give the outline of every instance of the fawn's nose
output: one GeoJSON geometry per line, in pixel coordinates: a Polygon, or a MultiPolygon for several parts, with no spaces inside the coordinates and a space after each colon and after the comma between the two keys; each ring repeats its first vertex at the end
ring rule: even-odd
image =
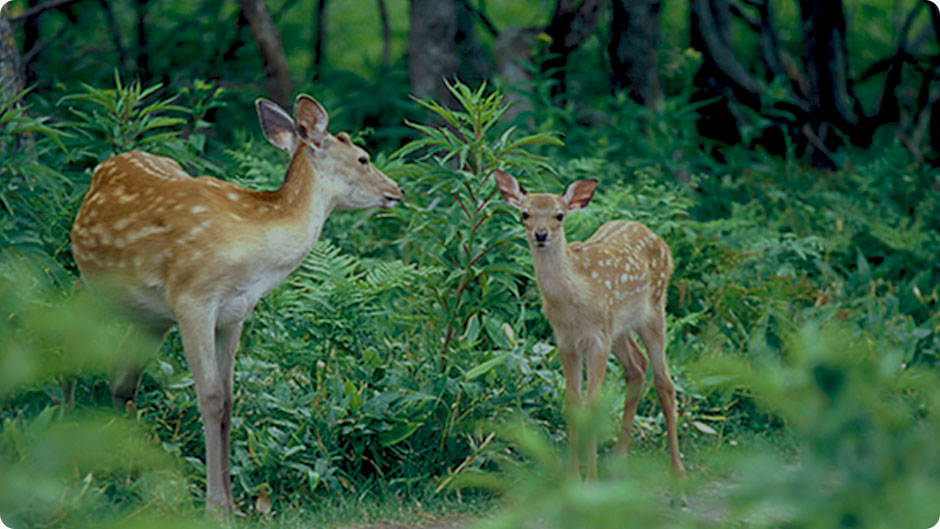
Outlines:
{"type": "Polygon", "coordinates": [[[534,234],[536,242],[544,242],[547,240],[548,234],[547,230],[543,229],[539,229],[534,232],[534,234]]]}

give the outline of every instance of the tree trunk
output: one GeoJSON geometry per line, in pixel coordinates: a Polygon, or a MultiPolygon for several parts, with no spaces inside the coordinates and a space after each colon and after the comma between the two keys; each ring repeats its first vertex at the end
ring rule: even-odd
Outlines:
{"type": "Polygon", "coordinates": [[[421,98],[432,97],[442,103],[449,105],[454,103],[453,99],[446,88],[444,81],[453,77],[458,73],[459,62],[456,38],[458,29],[457,18],[457,5],[455,0],[410,0],[410,29],[408,43],[408,66],[411,94],[421,98]]]}
{"type": "Polygon", "coordinates": [[[800,5],[804,39],[804,62],[808,84],[807,98],[810,106],[808,127],[822,145],[817,145],[812,154],[814,164],[832,166],[832,161],[825,151],[835,151],[843,142],[837,131],[851,131],[860,121],[850,90],[845,42],[846,26],[843,10],[842,0],[800,0],[800,5]]]}
{"type": "Polygon", "coordinates": [[[151,78],[148,50],[148,39],[146,19],[147,4],[150,0],[136,0],[137,11],[136,34],[137,38],[136,49],[136,63],[139,77],[145,82],[151,78]]]}
{"type": "Polygon", "coordinates": [[[293,90],[286,57],[279,32],[262,0],[238,0],[249,26],[250,30],[260,52],[264,66],[266,79],[266,93],[270,98],[283,107],[289,107],[293,90]]]}
{"type": "Polygon", "coordinates": [[[324,54],[323,48],[324,48],[326,36],[325,33],[325,15],[327,0],[317,0],[316,4],[315,23],[315,37],[313,49],[313,80],[317,81],[320,77],[324,54]]]}
{"type": "Polygon", "coordinates": [[[0,11],[0,93],[5,101],[9,101],[17,93],[25,87],[25,80],[23,67],[12,26],[8,17],[0,11]]]}
{"type": "Polygon", "coordinates": [[[541,71],[550,74],[555,81],[552,91],[553,95],[563,95],[567,92],[566,79],[568,57],[590,34],[596,26],[606,0],[557,0],[555,10],[551,21],[545,31],[551,40],[548,49],[549,56],[542,64],[541,71]]]}
{"type": "MultiPolygon", "coordinates": [[[[940,165],[940,99],[930,105],[928,124],[929,144],[931,148],[931,153],[928,160],[935,166],[940,165]]],[[[932,26],[934,31],[934,36],[938,45],[940,45],[940,6],[929,5],[932,26]]],[[[936,69],[938,65],[934,63],[936,69]]]]}
{"type": "Polygon", "coordinates": [[[529,101],[533,92],[532,81],[533,75],[531,65],[538,34],[542,32],[542,28],[536,27],[509,27],[500,31],[493,44],[496,75],[499,81],[506,86],[503,90],[505,102],[510,106],[504,115],[504,120],[511,121],[521,114],[529,113],[534,109],[529,101]]]}
{"type": "Polygon", "coordinates": [[[389,69],[391,64],[391,31],[387,8],[385,0],[377,0],[377,5],[379,13],[383,46],[382,50],[381,65],[383,73],[389,69]]]}
{"type": "MultiPolygon", "coordinates": [[[[27,17],[23,21],[23,52],[22,65],[25,77],[25,81],[27,85],[34,85],[38,77],[36,67],[40,54],[41,45],[40,40],[41,37],[39,21],[41,12],[36,12],[32,15],[27,17]]],[[[36,8],[41,4],[41,0],[28,0],[27,5],[30,10],[36,8]]]]}
{"type": "Polygon", "coordinates": [[[613,90],[628,90],[629,96],[637,102],[646,106],[654,106],[663,99],[658,76],[657,55],[660,33],[659,16],[662,0],[613,0],[612,7],[611,38],[608,48],[608,52],[612,69],[611,83],[613,90]]]}
{"type": "Polygon", "coordinates": [[[452,106],[457,103],[447,89],[445,83],[459,77],[466,83],[473,84],[487,77],[490,67],[483,55],[474,27],[475,22],[472,7],[464,0],[410,0],[410,29],[408,41],[408,67],[411,93],[418,97],[431,97],[446,106],[452,106]]]}
{"type": "Polygon", "coordinates": [[[476,84],[490,77],[492,66],[487,56],[483,52],[479,39],[475,30],[475,26],[478,15],[468,0],[457,0],[457,32],[455,37],[457,45],[459,76],[465,83],[476,84]]]}
{"type": "MultiPolygon", "coordinates": [[[[25,87],[25,76],[13,29],[8,17],[0,9],[0,104],[10,101],[25,87]]],[[[5,156],[5,143],[0,143],[0,156],[5,156]]]]}
{"type": "Polygon", "coordinates": [[[728,0],[691,0],[691,8],[690,41],[691,47],[701,52],[703,59],[700,67],[693,79],[696,91],[692,98],[693,102],[712,101],[699,108],[697,127],[700,135],[729,144],[739,143],[741,139],[736,117],[732,112],[730,104],[733,93],[729,87],[728,76],[723,73],[718,58],[730,49],[731,41],[731,18],[728,0]]]}

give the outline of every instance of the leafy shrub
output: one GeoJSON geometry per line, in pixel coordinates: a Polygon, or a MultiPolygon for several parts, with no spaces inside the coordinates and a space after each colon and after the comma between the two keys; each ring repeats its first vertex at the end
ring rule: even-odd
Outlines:
{"type": "Polygon", "coordinates": [[[147,440],[146,429],[112,413],[41,404],[34,397],[23,405],[24,395],[40,390],[52,376],[69,377],[82,372],[102,372],[113,358],[109,344],[119,341],[124,329],[116,322],[102,325],[106,319],[96,304],[81,296],[65,298],[44,277],[29,271],[11,269],[0,275],[0,390],[0,409],[4,410],[0,427],[0,506],[5,522],[14,527],[30,528],[91,526],[90,519],[103,523],[123,518],[128,527],[140,527],[141,517],[159,515],[184,521],[190,506],[182,477],[164,451],[147,440]],[[125,482],[123,478],[132,475],[137,479],[125,482]]]}
{"type": "Polygon", "coordinates": [[[524,467],[509,459],[502,474],[467,475],[464,483],[488,488],[506,495],[509,503],[504,511],[474,527],[590,527],[598,529],[632,527],[789,527],[796,528],[929,526],[937,515],[933,499],[940,491],[940,458],[934,448],[940,425],[937,373],[927,369],[905,369],[899,350],[874,336],[834,322],[812,322],[787,337],[786,356],[783,360],[761,356],[746,363],[737,358],[710,359],[695,368],[706,383],[746,388],[762,406],[783,417],[796,442],[796,453],[779,453],[777,447],[763,448],[758,443],[741,448],[727,446],[710,452],[711,469],[678,481],[669,477],[664,464],[653,464],[645,457],[632,457],[626,467],[610,462],[613,472],[600,482],[584,482],[565,472],[563,461],[548,442],[525,426],[508,427],[505,434],[528,456],[531,464],[524,467]]]}
{"type": "Polygon", "coordinates": [[[495,249],[511,243],[516,236],[515,228],[499,220],[508,212],[500,199],[493,200],[497,192],[491,172],[501,166],[529,172],[548,169],[544,158],[528,153],[526,147],[561,143],[550,134],[541,133],[515,138],[513,128],[502,130],[497,126],[506,109],[499,92],[486,93],[486,84],[473,91],[457,81],[449,90],[461,106],[460,110],[451,110],[433,101],[419,101],[443,126],[412,125],[426,136],[404,146],[392,158],[419,152],[420,158],[406,182],[406,189],[415,189],[418,200],[408,203],[408,223],[399,242],[408,258],[425,265],[431,264],[442,269],[442,277],[426,283],[433,293],[433,303],[426,307],[429,318],[427,344],[441,342],[438,353],[444,362],[454,348],[486,348],[487,334],[479,331],[487,328],[491,333],[516,317],[511,300],[519,297],[519,286],[513,276],[526,276],[528,272],[514,263],[501,259],[495,249]]]}
{"type": "Polygon", "coordinates": [[[67,276],[55,259],[61,244],[61,233],[55,229],[57,212],[68,208],[64,205],[69,201],[70,187],[57,162],[49,164],[47,160],[58,160],[60,152],[66,151],[63,139],[67,134],[56,124],[46,117],[35,116],[23,101],[29,90],[23,90],[0,105],[0,265],[15,260],[27,263],[35,269],[44,271],[63,283],[67,276]]]}

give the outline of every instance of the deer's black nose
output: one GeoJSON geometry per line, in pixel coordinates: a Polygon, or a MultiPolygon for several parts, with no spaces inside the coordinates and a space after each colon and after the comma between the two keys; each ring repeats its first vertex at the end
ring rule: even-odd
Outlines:
{"type": "Polygon", "coordinates": [[[538,242],[544,242],[547,240],[547,236],[548,236],[547,230],[541,229],[534,231],[535,240],[538,242]]]}

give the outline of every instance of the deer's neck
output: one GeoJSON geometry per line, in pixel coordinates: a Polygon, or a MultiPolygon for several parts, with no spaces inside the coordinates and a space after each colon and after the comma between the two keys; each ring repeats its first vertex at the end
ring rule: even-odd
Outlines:
{"type": "Polygon", "coordinates": [[[547,248],[542,249],[534,247],[530,247],[537,281],[540,291],[545,301],[550,303],[555,300],[571,299],[573,293],[578,291],[578,280],[575,272],[574,263],[564,236],[562,235],[547,248]]]}
{"type": "Polygon", "coordinates": [[[279,228],[288,230],[294,238],[294,244],[302,249],[304,256],[318,239],[326,219],[335,207],[337,196],[329,187],[315,168],[315,164],[311,159],[312,155],[307,148],[300,146],[291,159],[284,181],[279,189],[270,193],[268,198],[280,213],[280,222],[276,223],[279,228]]]}

